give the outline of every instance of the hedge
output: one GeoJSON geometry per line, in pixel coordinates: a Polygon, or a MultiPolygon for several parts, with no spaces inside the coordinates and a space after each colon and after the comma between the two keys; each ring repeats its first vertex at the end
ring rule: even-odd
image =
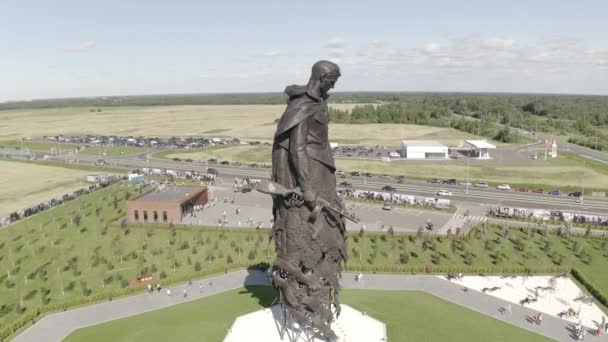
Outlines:
{"type": "Polygon", "coordinates": [[[608,306],[608,298],[601,292],[592,283],[588,281],[581,275],[579,271],[573,268],[572,270],[572,274],[590,293],[601,303],[605,306],[608,306]]]}

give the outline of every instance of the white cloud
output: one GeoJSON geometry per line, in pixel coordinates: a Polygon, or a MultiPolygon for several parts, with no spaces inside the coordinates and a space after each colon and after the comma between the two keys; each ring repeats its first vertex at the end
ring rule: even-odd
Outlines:
{"type": "Polygon", "coordinates": [[[378,48],[384,47],[385,43],[385,41],[384,40],[380,38],[376,38],[370,42],[371,45],[378,48]]]}
{"type": "Polygon", "coordinates": [[[274,57],[281,56],[285,54],[283,51],[279,50],[271,50],[273,51],[268,51],[261,54],[261,56],[266,57],[274,57]]]}
{"type": "Polygon", "coordinates": [[[324,47],[329,48],[336,49],[340,48],[344,48],[346,46],[346,42],[344,38],[337,36],[328,40],[324,45],[324,47]]]}
{"type": "Polygon", "coordinates": [[[64,49],[65,52],[85,52],[90,51],[94,49],[96,45],[95,42],[89,41],[90,42],[85,42],[72,45],[65,48],[64,49]]]}
{"type": "Polygon", "coordinates": [[[424,45],[423,49],[425,52],[432,53],[437,52],[439,51],[441,47],[440,44],[434,43],[431,43],[424,45]]]}
{"type": "Polygon", "coordinates": [[[209,75],[207,74],[201,74],[200,73],[199,78],[204,79],[210,78],[209,77],[209,75]]]}
{"type": "Polygon", "coordinates": [[[341,58],[345,56],[345,51],[342,49],[338,49],[334,48],[333,50],[332,48],[328,54],[329,57],[334,58],[341,58]]]}
{"type": "Polygon", "coordinates": [[[482,47],[493,49],[498,49],[502,48],[504,49],[512,47],[515,43],[514,39],[509,38],[495,37],[492,37],[488,38],[482,39],[481,44],[482,47]]]}

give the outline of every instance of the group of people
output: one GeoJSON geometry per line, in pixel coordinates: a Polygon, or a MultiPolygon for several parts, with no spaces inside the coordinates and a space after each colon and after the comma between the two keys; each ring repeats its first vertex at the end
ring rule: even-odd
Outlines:
{"type": "Polygon", "coordinates": [[[0,217],[0,227],[10,224],[25,218],[52,208],[77,198],[81,196],[89,194],[97,190],[101,189],[126,178],[126,176],[109,176],[102,181],[63,195],[24,209],[10,213],[8,216],[0,217]]]}
{"type": "MultiPolygon", "coordinates": [[[[192,279],[188,279],[188,286],[183,289],[183,296],[185,299],[188,295],[188,287],[190,287],[194,284],[193,283],[192,279]]],[[[154,287],[151,283],[147,285],[147,290],[150,295],[154,292],[154,287]]],[[[160,283],[156,283],[156,290],[159,294],[161,290],[161,288],[160,283]]],[[[203,292],[203,283],[202,281],[199,285],[199,290],[202,295],[203,292]]],[[[167,296],[171,297],[172,293],[170,288],[167,288],[166,291],[167,296]]],[[[209,283],[209,287],[212,287],[213,284],[211,280],[209,283]]]]}
{"type": "MultiPolygon", "coordinates": [[[[154,290],[152,284],[148,284],[147,287],[148,293],[152,294],[154,290]]],[[[159,282],[158,284],[157,282],[156,287],[157,292],[160,292],[161,291],[161,287],[159,282]]]]}
{"type": "Polygon", "coordinates": [[[447,275],[447,280],[451,281],[453,279],[457,280],[461,280],[463,277],[462,273],[460,271],[459,273],[449,272],[447,275]]]}

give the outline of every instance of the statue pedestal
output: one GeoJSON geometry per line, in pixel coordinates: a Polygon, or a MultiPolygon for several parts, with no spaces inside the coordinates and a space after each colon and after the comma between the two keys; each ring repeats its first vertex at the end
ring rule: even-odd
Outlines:
{"type": "MultiPolygon", "coordinates": [[[[275,306],[244,315],[237,318],[223,341],[230,342],[325,342],[325,340],[313,337],[311,332],[300,329],[297,323],[289,320],[282,339],[281,337],[282,325],[282,314],[280,305],[275,306]]],[[[379,342],[386,341],[386,325],[379,321],[347,305],[341,304],[342,311],[340,317],[332,323],[332,329],[338,337],[340,342],[379,342]]]]}

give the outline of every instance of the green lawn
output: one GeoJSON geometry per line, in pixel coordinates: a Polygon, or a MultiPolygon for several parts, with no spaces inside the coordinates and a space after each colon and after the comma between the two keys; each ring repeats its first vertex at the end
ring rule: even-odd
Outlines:
{"type": "Polygon", "coordinates": [[[37,151],[43,151],[56,152],[60,148],[64,150],[72,149],[81,146],[80,144],[70,143],[57,143],[49,142],[27,141],[27,140],[22,143],[21,140],[5,140],[0,142],[0,148],[6,148],[19,149],[23,148],[37,151]]]}
{"type": "MultiPolygon", "coordinates": [[[[551,341],[551,339],[524,330],[422,292],[414,291],[387,291],[343,290],[341,301],[387,323],[389,341],[464,341],[462,342],[488,341],[488,336],[492,336],[492,341],[551,341]],[[437,329],[440,321],[441,328],[437,329]]],[[[69,342],[84,341],[88,342],[105,341],[146,341],[150,342],[161,341],[221,341],[237,316],[269,306],[276,296],[273,288],[253,286],[246,289],[237,290],[155,311],[78,330],[69,335],[64,341],[69,342]]]]}
{"type": "MultiPolygon", "coordinates": [[[[138,192],[124,181],[112,186],[27,219],[0,230],[0,325],[5,326],[16,319],[39,308],[72,306],[93,300],[100,300],[130,293],[129,285],[139,273],[152,274],[167,284],[265,262],[270,262],[274,259],[273,245],[268,243],[268,231],[264,230],[179,227],[173,231],[162,225],[121,227],[113,222],[124,216],[125,193],[134,196],[138,192]]],[[[542,232],[511,230],[505,238],[498,227],[492,226],[484,236],[477,229],[464,238],[437,237],[380,233],[350,234],[348,245],[349,260],[346,266],[348,270],[396,272],[439,272],[458,271],[476,273],[524,273],[527,269],[532,273],[556,273],[574,267],[604,295],[608,294],[608,274],[604,271],[608,260],[608,239],[576,237],[566,238],[551,234],[545,236],[542,232]]]]}
{"type": "Polygon", "coordinates": [[[18,163],[22,163],[38,165],[51,166],[55,166],[61,168],[76,170],[81,170],[86,171],[108,173],[121,174],[126,173],[126,169],[120,169],[116,168],[95,166],[82,164],[77,164],[60,162],[41,160],[31,160],[15,158],[0,158],[0,161],[8,161],[18,163]]]}
{"type": "Polygon", "coordinates": [[[464,161],[434,162],[388,162],[340,158],[336,160],[337,168],[346,171],[370,172],[376,174],[403,175],[411,179],[427,180],[434,177],[443,178],[455,178],[461,181],[466,180],[468,170],[470,182],[486,181],[492,186],[504,183],[510,184],[511,188],[526,187],[532,189],[543,188],[547,191],[559,188],[564,192],[577,191],[584,187],[588,194],[593,190],[608,190],[608,165],[584,158],[571,153],[562,153],[556,158],[530,165],[488,163],[471,163],[467,165],[464,161]]]}
{"type": "Polygon", "coordinates": [[[176,158],[185,159],[189,158],[195,160],[207,160],[213,158],[219,161],[227,160],[231,162],[238,161],[245,164],[256,163],[271,163],[271,146],[263,145],[239,145],[235,146],[215,146],[207,148],[200,148],[187,150],[183,149],[172,151],[165,151],[157,153],[152,156],[155,158],[164,158],[169,159],[176,158]]]}
{"type": "Polygon", "coordinates": [[[109,147],[95,148],[95,147],[81,151],[80,154],[95,155],[101,154],[103,156],[116,156],[134,154],[144,152],[147,150],[143,147],[127,146],[116,146],[114,147],[109,147]]]}
{"type": "MultiPolygon", "coordinates": [[[[564,192],[580,191],[584,187],[586,193],[590,195],[592,190],[601,190],[608,191],[608,165],[569,153],[561,153],[558,158],[553,158],[533,164],[498,164],[491,161],[482,163],[471,163],[467,165],[463,160],[443,162],[385,162],[377,160],[365,160],[349,158],[336,158],[337,168],[346,172],[351,171],[370,172],[376,174],[403,175],[411,179],[426,180],[436,177],[443,178],[455,178],[461,181],[466,180],[468,171],[471,184],[482,180],[488,182],[492,186],[505,183],[510,184],[512,188],[525,187],[532,189],[542,188],[548,191],[558,188],[564,192]]],[[[238,161],[245,164],[254,163],[271,163],[271,146],[259,145],[241,145],[237,146],[219,146],[207,149],[181,150],[159,152],[153,157],[171,159],[176,157],[181,159],[206,160],[212,158],[233,162],[238,161]]]]}

